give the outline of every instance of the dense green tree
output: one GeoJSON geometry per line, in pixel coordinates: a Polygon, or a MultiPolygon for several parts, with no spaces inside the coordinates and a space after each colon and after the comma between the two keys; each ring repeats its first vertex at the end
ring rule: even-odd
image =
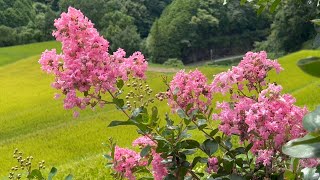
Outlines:
{"type": "Polygon", "coordinates": [[[46,40],[47,39],[53,39],[52,34],[53,29],[54,31],[54,21],[57,17],[58,19],[58,13],[55,12],[49,8],[48,8],[45,14],[44,35],[46,40]]]}
{"type": "Polygon", "coordinates": [[[278,8],[271,26],[271,32],[266,41],[261,42],[256,44],[256,48],[259,50],[266,50],[272,52],[274,52],[279,55],[294,51],[299,49],[304,42],[311,39],[315,36],[315,32],[314,25],[309,21],[319,16],[319,10],[317,6],[313,4],[309,4],[311,1],[304,0],[299,3],[294,0],[289,0],[287,1],[283,1],[278,8]]]}
{"type": "Polygon", "coordinates": [[[32,21],[35,17],[35,12],[32,6],[32,1],[30,0],[17,0],[13,2],[15,3],[8,1],[4,1],[0,2],[1,3],[5,5],[3,6],[8,8],[3,8],[3,11],[1,11],[2,22],[2,26],[3,25],[10,27],[18,27],[27,25],[29,21],[32,21]]]}
{"type": "Polygon", "coordinates": [[[134,22],[138,29],[139,34],[143,37],[143,38],[148,36],[151,27],[156,18],[158,18],[161,14],[163,10],[172,0],[151,0],[153,1],[147,0],[120,0],[123,5],[125,8],[128,15],[133,17],[134,18],[134,22]]]}
{"type": "Polygon", "coordinates": [[[0,40],[0,46],[5,46],[14,45],[16,42],[16,33],[15,29],[2,25],[0,25],[0,35],[1,33],[0,40]]]}
{"type": "Polygon", "coordinates": [[[155,63],[162,63],[166,60],[167,56],[166,57],[165,53],[161,52],[161,48],[165,48],[165,44],[163,44],[164,40],[163,42],[164,38],[161,35],[159,27],[159,23],[158,20],[156,20],[151,31],[152,36],[149,36],[146,42],[146,46],[149,56],[150,54],[151,60],[155,63]]]}
{"type": "Polygon", "coordinates": [[[132,17],[127,15],[123,12],[119,10],[115,10],[105,14],[102,20],[103,23],[108,25],[107,27],[103,29],[102,34],[109,40],[111,45],[110,47],[112,51],[116,51],[119,47],[126,49],[127,53],[130,54],[134,52],[139,50],[139,48],[141,41],[140,35],[138,34],[137,29],[133,22],[133,18],[132,17]]]}
{"type": "Polygon", "coordinates": [[[270,23],[267,16],[263,15],[257,16],[255,10],[251,7],[247,5],[241,6],[239,1],[231,1],[224,5],[222,0],[175,0],[165,9],[158,22],[154,24],[148,39],[148,49],[154,62],[162,63],[169,58],[182,58],[185,63],[205,59],[209,59],[211,55],[210,52],[217,56],[230,55],[244,53],[252,48],[254,41],[258,41],[265,37],[270,23]]]}
{"type": "Polygon", "coordinates": [[[37,2],[33,4],[33,7],[36,13],[36,14],[43,13],[47,13],[45,12],[49,9],[48,6],[42,3],[39,3],[37,2]]]}
{"type": "Polygon", "coordinates": [[[193,26],[190,22],[191,18],[196,14],[196,11],[199,6],[199,0],[174,0],[163,12],[163,13],[155,25],[152,27],[149,39],[150,42],[148,47],[149,51],[152,56],[152,61],[155,62],[162,63],[169,58],[181,58],[183,50],[190,46],[190,43],[193,39],[194,30],[193,26]],[[160,40],[162,42],[156,42],[160,40]]]}

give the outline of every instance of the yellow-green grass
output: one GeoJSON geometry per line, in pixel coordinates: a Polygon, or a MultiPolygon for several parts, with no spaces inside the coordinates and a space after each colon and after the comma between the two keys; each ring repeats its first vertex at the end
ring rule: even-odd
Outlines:
{"type": "Polygon", "coordinates": [[[52,41],[48,42],[36,43],[31,44],[15,46],[0,48],[0,66],[20,60],[24,58],[40,54],[42,52],[46,49],[51,49],[55,48],[58,49],[60,48],[60,44],[56,42],[52,41]]]}
{"type": "MultiPolygon", "coordinates": [[[[77,179],[106,179],[111,178],[108,174],[108,170],[104,167],[105,161],[102,156],[106,149],[100,144],[107,141],[109,137],[113,137],[117,141],[120,146],[129,147],[133,139],[137,137],[138,135],[133,127],[123,127],[107,128],[108,123],[113,120],[125,120],[125,117],[111,106],[107,106],[102,109],[98,108],[94,111],[88,110],[82,111],[78,119],[73,119],[71,111],[67,111],[63,109],[61,100],[54,100],[53,95],[56,91],[49,86],[53,78],[40,71],[40,67],[37,62],[40,53],[35,53],[39,55],[29,57],[26,55],[21,59],[9,57],[7,58],[16,61],[0,67],[0,179],[6,176],[9,170],[15,163],[12,157],[12,152],[16,147],[22,150],[25,154],[35,156],[35,162],[45,159],[47,163],[47,167],[56,166],[59,171],[57,180],[71,172],[77,179]]],[[[306,105],[311,108],[320,103],[319,87],[320,79],[303,73],[295,64],[301,58],[309,56],[320,56],[320,51],[302,51],[279,59],[285,69],[279,76],[274,73],[270,76],[271,80],[283,85],[285,92],[292,92],[297,99],[299,105],[306,105]]],[[[161,73],[148,72],[148,82],[155,92],[167,90],[161,82],[161,73]]],[[[197,67],[202,71],[211,79],[213,75],[226,69],[226,67],[197,67]]],[[[160,103],[156,103],[162,115],[169,110],[165,102],[160,103]]],[[[41,49],[49,49],[53,47],[46,47],[47,43],[38,44],[41,49]]],[[[195,134],[195,138],[200,138],[201,134],[195,134]]],[[[0,57],[5,56],[2,52],[0,47],[0,57]]],[[[60,47],[56,43],[48,42],[55,46],[60,47]]],[[[14,47],[11,47],[12,52],[15,52],[14,47]]],[[[24,46],[25,50],[28,49],[28,46],[24,46]]],[[[221,97],[215,99],[221,100],[221,97]]],[[[32,47],[28,50],[32,51],[32,47]]],[[[172,76],[173,73],[167,75],[172,76]]]]}

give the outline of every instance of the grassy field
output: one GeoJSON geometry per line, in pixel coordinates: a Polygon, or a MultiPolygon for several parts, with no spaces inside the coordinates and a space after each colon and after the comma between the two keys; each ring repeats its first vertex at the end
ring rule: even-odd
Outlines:
{"type": "MultiPolygon", "coordinates": [[[[55,90],[50,87],[53,78],[41,72],[39,64],[37,62],[40,54],[44,49],[49,48],[59,47],[59,43],[49,42],[22,46],[18,46],[7,48],[0,48],[0,168],[0,179],[5,179],[10,169],[15,163],[12,157],[12,152],[16,147],[22,150],[25,154],[34,156],[36,164],[39,160],[45,159],[47,163],[47,167],[56,166],[59,170],[57,180],[65,175],[72,173],[76,179],[109,179],[108,170],[104,167],[105,161],[102,156],[105,150],[101,143],[106,142],[109,137],[113,137],[117,141],[120,146],[130,146],[132,140],[138,136],[134,128],[129,127],[113,128],[107,128],[108,123],[112,120],[125,118],[122,114],[115,110],[113,106],[108,106],[103,109],[90,110],[82,111],[79,118],[75,119],[72,116],[72,111],[67,111],[63,109],[61,100],[54,100],[53,97],[55,90]]],[[[310,56],[320,56],[320,51],[301,51],[289,55],[279,59],[285,69],[279,76],[274,73],[270,76],[270,81],[275,81],[283,86],[286,92],[290,92],[297,98],[297,105],[306,105],[312,109],[318,104],[320,104],[320,95],[319,91],[320,79],[303,73],[295,64],[299,59],[310,56]]],[[[166,89],[161,82],[161,72],[148,72],[149,84],[154,90],[154,92],[163,91],[166,89]]],[[[212,79],[213,75],[226,69],[226,67],[197,67],[212,79]]],[[[155,104],[162,107],[160,108],[162,113],[169,111],[164,102],[155,104]]],[[[161,66],[154,66],[154,68],[161,68],[161,66]]],[[[172,76],[173,72],[166,75],[172,76]]]]}

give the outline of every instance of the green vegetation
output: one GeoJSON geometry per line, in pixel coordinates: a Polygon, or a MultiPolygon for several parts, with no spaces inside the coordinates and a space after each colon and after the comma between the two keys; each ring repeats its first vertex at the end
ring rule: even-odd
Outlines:
{"type": "Polygon", "coordinates": [[[33,43],[35,44],[22,45],[11,47],[0,48],[0,66],[15,62],[16,61],[32,56],[38,55],[44,51],[46,49],[51,49],[56,48],[58,51],[61,47],[62,46],[58,44],[60,43],[55,42],[51,41],[53,42],[33,43]]]}
{"type": "Polygon", "coordinates": [[[184,64],[183,63],[180,59],[175,58],[171,58],[169,59],[166,61],[165,61],[163,65],[168,66],[179,68],[183,68],[184,64]]]}
{"type": "Polygon", "coordinates": [[[54,20],[63,12],[67,11],[68,7],[72,6],[80,10],[94,23],[96,28],[111,42],[111,50],[116,51],[119,47],[126,48],[129,54],[144,47],[141,47],[142,39],[148,36],[151,26],[155,19],[161,15],[162,11],[172,0],[136,1],[138,0],[96,0],[92,1],[82,0],[20,0],[13,1],[9,0],[0,0],[0,35],[0,46],[6,46],[51,40],[53,38],[51,34],[54,29],[54,20]]]}
{"type": "Polygon", "coordinates": [[[276,57],[304,48],[312,49],[318,47],[320,36],[310,21],[319,17],[319,9],[316,5],[316,1],[303,0],[298,2],[294,0],[284,1],[279,0],[253,1],[243,3],[247,1],[201,0],[154,0],[150,1],[132,0],[26,0],[0,0],[0,47],[52,40],[53,23],[56,18],[70,6],[80,9],[95,25],[99,32],[110,41],[110,50],[115,51],[120,47],[125,49],[129,54],[138,50],[143,52],[154,63],[163,63],[170,58],[177,58],[182,60],[184,64],[242,54],[252,49],[263,50],[274,53],[276,57]],[[273,13],[268,13],[263,9],[270,9],[273,13]]]}
{"type": "Polygon", "coordinates": [[[267,34],[270,22],[269,18],[264,13],[256,17],[256,12],[250,5],[242,5],[237,1],[231,1],[224,5],[222,0],[209,1],[205,0],[176,0],[171,3],[164,11],[161,16],[154,24],[147,40],[147,47],[153,62],[162,63],[169,58],[181,58],[186,63],[194,62],[205,59],[210,59],[210,53],[217,57],[244,53],[252,48],[254,41],[261,41],[267,34]]]}
{"type": "Polygon", "coordinates": [[[291,52],[299,50],[305,41],[315,38],[317,34],[313,23],[310,23],[312,19],[319,17],[319,9],[316,5],[317,2],[303,0],[300,2],[293,0],[283,1],[282,2],[274,16],[273,21],[271,25],[271,31],[265,42],[264,41],[256,44],[256,48],[259,50],[265,50],[276,53],[278,57],[291,52]]]}
{"type": "MultiPolygon", "coordinates": [[[[114,107],[108,106],[103,109],[98,108],[94,111],[90,110],[82,111],[79,119],[73,119],[71,111],[67,111],[63,109],[61,100],[54,100],[53,96],[56,91],[49,86],[53,79],[42,73],[38,64],[39,52],[46,48],[59,47],[59,43],[47,42],[36,44],[6,48],[0,48],[0,62],[2,65],[0,68],[0,143],[0,179],[5,176],[15,161],[10,157],[12,152],[16,147],[24,151],[25,156],[30,154],[39,159],[34,159],[35,163],[45,158],[48,167],[55,166],[59,169],[58,175],[58,179],[70,173],[74,175],[76,179],[89,179],[93,177],[103,179],[108,177],[108,170],[104,167],[105,161],[102,155],[106,151],[101,143],[106,142],[109,137],[117,137],[118,144],[123,147],[129,146],[134,138],[138,136],[132,127],[112,128],[107,128],[107,125],[113,120],[125,120],[121,113],[114,110],[114,107]],[[5,65],[2,62],[4,56],[7,59],[5,65]]],[[[318,87],[320,84],[320,78],[314,77],[304,73],[296,64],[301,59],[310,56],[320,57],[320,51],[303,50],[278,59],[285,69],[280,75],[272,74],[270,80],[277,82],[283,86],[285,91],[293,94],[297,99],[297,105],[306,105],[313,110],[320,100],[320,96],[318,87]]],[[[164,73],[154,72],[148,72],[149,84],[156,92],[165,90],[161,83],[161,75],[164,73]]],[[[226,70],[226,67],[197,67],[209,77],[215,74],[226,70]]],[[[167,108],[160,108],[160,115],[170,110],[167,108]]],[[[164,101],[155,105],[164,107],[164,101]]],[[[168,68],[157,65],[155,68],[168,68]]],[[[173,73],[167,73],[170,77],[173,73]]]]}

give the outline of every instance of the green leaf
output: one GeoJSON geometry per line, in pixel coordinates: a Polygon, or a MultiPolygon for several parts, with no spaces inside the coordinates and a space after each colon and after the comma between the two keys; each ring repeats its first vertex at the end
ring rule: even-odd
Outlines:
{"type": "Polygon", "coordinates": [[[153,180],[155,178],[151,177],[142,177],[137,180],[153,180]]]}
{"type": "Polygon", "coordinates": [[[250,152],[248,151],[253,147],[253,143],[250,143],[245,149],[246,152],[250,152]]]}
{"type": "Polygon", "coordinates": [[[192,130],[197,129],[197,126],[193,125],[191,125],[187,126],[188,131],[189,130],[192,130]]]}
{"type": "Polygon", "coordinates": [[[295,174],[291,171],[290,170],[286,170],[284,173],[284,179],[293,180],[297,179],[296,178],[295,174]]]}
{"type": "Polygon", "coordinates": [[[73,179],[73,175],[69,174],[69,175],[65,177],[65,180],[72,180],[73,179]]]}
{"type": "Polygon", "coordinates": [[[248,1],[246,0],[241,0],[240,3],[242,5],[243,5],[248,1]]]}
{"type": "Polygon", "coordinates": [[[197,125],[200,130],[204,129],[207,125],[207,120],[205,119],[198,119],[196,123],[197,123],[197,125]]]}
{"type": "Polygon", "coordinates": [[[242,168],[243,166],[243,159],[241,158],[237,158],[235,161],[235,162],[238,166],[242,168]]]}
{"type": "Polygon", "coordinates": [[[185,145],[183,145],[183,148],[188,149],[199,148],[200,147],[200,143],[198,141],[189,139],[187,140],[185,140],[180,143],[185,145]]]}
{"type": "Polygon", "coordinates": [[[143,110],[144,109],[140,107],[140,108],[133,109],[135,110],[132,112],[132,118],[136,118],[143,110]]]}
{"type": "Polygon", "coordinates": [[[311,20],[311,22],[317,25],[320,25],[320,19],[313,19],[315,20],[311,20]]]}
{"type": "Polygon", "coordinates": [[[188,104],[186,108],[186,112],[188,112],[193,106],[193,104],[191,103],[189,104],[188,104]]]}
{"type": "Polygon", "coordinates": [[[122,108],[124,105],[124,100],[123,99],[113,98],[113,102],[118,108],[122,108]]]}
{"type": "Polygon", "coordinates": [[[217,128],[215,129],[210,132],[210,136],[212,137],[218,133],[219,131],[219,129],[217,128]]]}
{"type": "Polygon", "coordinates": [[[178,174],[177,172],[178,176],[178,177],[175,178],[177,179],[184,179],[184,178],[188,171],[188,168],[181,166],[178,168],[178,174]]]}
{"type": "Polygon", "coordinates": [[[305,136],[305,137],[297,139],[292,140],[285,144],[282,148],[282,152],[292,157],[301,158],[315,158],[320,157],[320,135],[319,137],[315,137],[308,135],[305,136]]]}
{"type": "Polygon", "coordinates": [[[257,14],[260,15],[262,13],[265,8],[265,6],[264,5],[260,5],[259,9],[257,10],[257,14]]]}
{"type": "Polygon", "coordinates": [[[299,162],[300,159],[298,158],[292,158],[292,168],[294,172],[297,172],[298,168],[299,162]]]}
{"type": "Polygon", "coordinates": [[[316,173],[316,169],[314,168],[305,168],[300,171],[303,173],[303,179],[306,180],[317,180],[319,179],[319,175],[320,174],[316,173]]]}
{"type": "Polygon", "coordinates": [[[191,119],[187,118],[182,119],[184,120],[185,125],[187,125],[187,126],[191,123],[191,119]]]}
{"type": "Polygon", "coordinates": [[[118,79],[120,80],[117,80],[116,84],[119,90],[120,89],[124,86],[124,81],[122,79],[118,79]]]}
{"type": "Polygon", "coordinates": [[[231,174],[230,176],[229,174],[229,179],[232,180],[245,180],[247,179],[242,176],[240,176],[236,174],[231,174]]]}
{"type": "Polygon", "coordinates": [[[152,115],[151,116],[152,122],[156,123],[158,120],[158,110],[156,106],[153,106],[152,109],[152,115]]]}
{"type": "Polygon", "coordinates": [[[187,116],[183,110],[182,109],[178,109],[177,111],[177,115],[178,114],[180,118],[184,119],[188,117],[187,116]]]}
{"type": "Polygon", "coordinates": [[[303,123],[304,128],[309,132],[316,132],[320,130],[320,106],[318,106],[317,109],[312,112],[308,113],[304,118],[303,123]]]}
{"type": "Polygon", "coordinates": [[[224,170],[228,173],[231,173],[233,169],[233,164],[235,163],[231,160],[225,159],[223,161],[223,166],[224,170]]]}
{"type": "Polygon", "coordinates": [[[113,121],[107,126],[110,127],[120,126],[127,125],[137,125],[133,122],[135,121],[133,121],[130,119],[131,120],[123,121],[113,121]]]}
{"type": "Polygon", "coordinates": [[[40,170],[36,169],[32,170],[31,173],[26,177],[30,179],[34,179],[43,180],[44,179],[40,170]]]}
{"type": "Polygon", "coordinates": [[[110,155],[106,154],[104,154],[103,157],[109,160],[112,160],[112,157],[110,155]]]}
{"type": "Polygon", "coordinates": [[[174,124],[174,123],[170,118],[168,114],[166,114],[165,119],[167,123],[168,126],[170,126],[174,124]]]}
{"type": "Polygon", "coordinates": [[[195,153],[196,153],[197,149],[188,149],[181,152],[184,153],[186,155],[191,155],[195,153]]]}
{"type": "Polygon", "coordinates": [[[52,167],[48,176],[48,180],[52,180],[52,179],[56,174],[58,170],[56,169],[58,168],[52,167]]]}
{"type": "Polygon", "coordinates": [[[241,154],[245,154],[245,152],[246,152],[244,147],[239,147],[234,150],[237,154],[237,155],[241,154]]]}
{"type": "Polygon", "coordinates": [[[209,139],[205,140],[201,146],[202,151],[206,153],[209,157],[210,156],[218,150],[218,143],[214,140],[209,139]]]}
{"type": "Polygon", "coordinates": [[[151,150],[151,146],[147,145],[147,146],[143,148],[140,154],[141,157],[144,157],[149,154],[150,150],[151,150]]]}
{"type": "Polygon", "coordinates": [[[227,148],[230,149],[232,148],[232,144],[230,140],[231,139],[227,139],[224,143],[227,148]]]}
{"type": "Polygon", "coordinates": [[[191,167],[193,167],[200,161],[201,157],[199,156],[198,156],[194,158],[192,162],[191,167]]]}
{"type": "Polygon", "coordinates": [[[213,111],[213,108],[210,108],[209,112],[207,116],[207,119],[210,119],[212,115],[213,111]]]}
{"type": "Polygon", "coordinates": [[[281,1],[282,0],[274,0],[274,1],[271,6],[270,8],[270,12],[273,13],[274,12],[281,1]]]}

